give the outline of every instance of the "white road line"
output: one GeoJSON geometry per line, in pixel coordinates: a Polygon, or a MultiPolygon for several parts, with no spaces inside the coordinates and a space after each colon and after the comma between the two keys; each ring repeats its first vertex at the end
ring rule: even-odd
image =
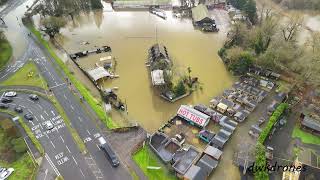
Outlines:
{"type": "Polygon", "coordinates": [[[79,121],[82,122],[82,118],[80,117],[78,117],[79,121]]]}
{"type": "Polygon", "coordinates": [[[67,145],[66,144],[66,149],[67,149],[70,154],[71,152],[67,145]]]}
{"type": "Polygon", "coordinates": [[[25,108],[27,108],[25,106],[21,105],[20,106],[20,107],[25,108]]]}
{"type": "Polygon", "coordinates": [[[90,136],[92,134],[87,130],[85,131],[87,131],[90,136]]]}
{"type": "Polygon", "coordinates": [[[80,170],[80,171],[83,177],[85,177],[81,169],[80,170]]]}
{"type": "Polygon", "coordinates": [[[34,113],[29,109],[28,108],[28,112],[32,114],[34,113]]]}
{"type": "Polygon", "coordinates": [[[51,110],[51,112],[53,115],[54,117],[55,115],[55,114],[53,110],[51,110]]]}
{"type": "Polygon", "coordinates": [[[46,180],[47,175],[48,171],[48,169],[45,170],[45,175],[44,180],[46,180]]]}
{"type": "Polygon", "coordinates": [[[51,140],[50,141],[50,142],[55,149],[55,146],[51,140]]]}
{"type": "Polygon", "coordinates": [[[37,117],[35,116],[36,121],[38,122],[39,121],[37,117]]]}
{"type": "Polygon", "coordinates": [[[5,92],[3,92],[2,96],[1,94],[1,100],[3,96],[4,96],[5,92]]]}
{"type": "Polygon", "coordinates": [[[41,115],[40,114],[41,119],[45,120],[43,116],[41,115]]]}
{"type": "Polygon", "coordinates": [[[99,150],[101,150],[98,144],[95,145],[97,146],[99,150]]]}
{"type": "Polygon", "coordinates": [[[33,127],[34,125],[35,124],[31,121],[28,121],[32,124],[33,127]]]}
{"type": "Polygon", "coordinates": [[[67,100],[67,98],[65,94],[63,95],[66,100],[67,100]]]}
{"type": "Polygon", "coordinates": [[[78,165],[77,161],[75,159],[73,155],[72,157],[73,159],[76,164],[77,165],[78,165]]]}
{"type": "Polygon", "coordinates": [[[74,108],[71,104],[70,106],[73,111],[74,109],[74,108]]]}
{"type": "Polygon", "coordinates": [[[39,104],[36,105],[42,110],[44,108],[39,104]]]}
{"type": "Polygon", "coordinates": [[[64,138],[63,140],[62,136],[60,136],[61,139],[64,144],[64,138]]]}
{"type": "Polygon", "coordinates": [[[59,84],[58,85],[56,81],[56,85],[51,87],[50,88],[50,89],[58,87],[64,85],[66,83],[59,84]]]}
{"type": "Polygon", "coordinates": [[[45,157],[53,169],[57,175],[58,176],[60,176],[61,175],[57,168],[56,167],[53,163],[50,158],[47,154],[46,152],[45,157]]]}
{"type": "Polygon", "coordinates": [[[49,116],[47,112],[44,110],[44,113],[48,116],[49,116]]]}

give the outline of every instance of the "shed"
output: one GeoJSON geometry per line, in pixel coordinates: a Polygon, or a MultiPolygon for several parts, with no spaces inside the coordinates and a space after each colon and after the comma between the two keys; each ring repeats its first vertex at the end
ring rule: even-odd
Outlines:
{"type": "Polygon", "coordinates": [[[202,169],[200,170],[203,171],[206,176],[209,176],[213,170],[217,167],[218,163],[218,161],[209,156],[210,155],[204,154],[196,164],[198,166],[202,169]]]}
{"type": "Polygon", "coordinates": [[[204,24],[207,23],[213,24],[216,22],[211,18],[209,17],[209,13],[207,7],[205,5],[201,4],[199,4],[199,5],[191,9],[192,13],[192,16],[193,22],[197,24],[198,25],[204,24]]]}
{"type": "Polygon", "coordinates": [[[209,122],[210,121],[210,117],[207,115],[193,108],[186,105],[181,105],[177,113],[178,116],[184,119],[190,123],[190,124],[195,125],[201,128],[205,127],[209,122]]]}
{"type": "Polygon", "coordinates": [[[164,85],[165,83],[164,77],[164,73],[163,70],[153,70],[155,71],[151,71],[151,75],[152,83],[154,86],[164,85]]]}
{"type": "Polygon", "coordinates": [[[209,155],[214,158],[214,159],[219,160],[223,152],[216,148],[212,146],[209,145],[205,148],[204,153],[209,155]]]}
{"type": "Polygon", "coordinates": [[[302,119],[301,124],[302,126],[307,128],[318,133],[320,133],[320,122],[316,120],[309,116],[306,116],[302,119]]]}
{"type": "Polygon", "coordinates": [[[87,71],[88,74],[92,80],[96,81],[102,78],[109,77],[110,77],[111,74],[102,67],[97,67],[97,68],[87,71]]]}
{"type": "Polygon", "coordinates": [[[225,113],[228,108],[228,106],[227,105],[220,102],[217,106],[217,110],[222,113],[225,113]]]}

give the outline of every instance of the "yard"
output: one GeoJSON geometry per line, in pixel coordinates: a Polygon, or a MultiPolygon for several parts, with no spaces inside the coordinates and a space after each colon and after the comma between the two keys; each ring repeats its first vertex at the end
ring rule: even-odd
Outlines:
{"type": "Polygon", "coordinates": [[[0,53],[1,51],[0,56],[0,69],[2,69],[7,63],[10,59],[12,55],[12,48],[7,40],[0,40],[0,53]]]}
{"type": "Polygon", "coordinates": [[[133,155],[133,159],[137,165],[141,168],[144,173],[148,178],[148,179],[153,180],[165,179],[168,180],[174,180],[177,178],[173,175],[175,174],[170,173],[167,169],[160,161],[156,156],[149,148],[149,147],[145,145],[144,147],[135,154],[133,155]],[[160,167],[160,169],[148,169],[148,167],[160,167]]]}
{"type": "Polygon", "coordinates": [[[40,74],[37,68],[33,62],[29,62],[26,64],[15,73],[15,74],[5,81],[0,84],[4,85],[8,85],[6,86],[15,85],[20,85],[33,86],[42,88],[47,89],[47,87],[46,83],[40,74]]]}
{"type": "Polygon", "coordinates": [[[300,129],[298,125],[297,124],[294,128],[292,135],[293,138],[298,138],[304,143],[309,144],[313,144],[320,145],[320,137],[316,136],[305,131],[300,129]]]}

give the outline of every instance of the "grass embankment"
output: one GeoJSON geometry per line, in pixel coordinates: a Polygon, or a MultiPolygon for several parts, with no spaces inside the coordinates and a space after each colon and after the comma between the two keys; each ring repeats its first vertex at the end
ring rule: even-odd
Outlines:
{"type": "Polygon", "coordinates": [[[3,69],[8,62],[11,58],[12,54],[12,48],[10,44],[6,39],[2,39],[1,41],[0,39],[0,70],[3,69]]]}
{"type": "Polygon", "coordinates": [[[314,135],[304,131],[300,129],[298,125],[297,124],[294,128],[293,132],[292,133],[292,137],[295,138],[299,138],[303,143],[310,144],[320,145],[320,137],[314,135]]]}
{"type": "Polygon", "coordinates": [[[3,162],[5,161],[0,161],[0,166],[3,167],[10,168],[14,168],[15,171],[8,177],[8,180],[22,180],[35,179],[35,175],[36,167],[33,162],[32,158],[28,153],[24,153],[24,155],[22,156],[17,160],[11,163],[3,162]]]}
{"type": "Polygon", "coordinates": [[[33,62],[28,62],[13,75],[3,82],[0,84],[8,86],[20,85],[33,86],[41,88],[48,89],[47,84],[43,84],[46,82],[40,74],[36,66],[33,62]]]}
{"type": "Polygon", "coordinates": [[[169,180],[176,180],[176,177],[168,171],[166,169],[160,162],[160,161],[152,151],[146,146],[143,147],[143,148],[139,150],[136,154],[133,155],[133,159],[135,162],[142,170],[147,177],[151,180],[158,180],[162,179],[169,180]],[[149,169],[147,167],[149,166],[157,167],[161,167],[162,168],[157,170],[153,169],[149,169]]]}
{"type": "Polygon", "coordinates": [[[56,62],[74,85],[78,90],[91,107],[106,126],[107,127],[111,129],[120,127],[114,122],[113,122],[111,118],[106,116],[106,114],[103,107],[103,104],[96,99],[90,92],[75,76],[75,75],[70,72],[68,68],[65,64],[56,54],[50,46],[50,45],[47,41],[42,38],[41,34],[32,24],[28,24],[27,26],[30,31],[34,34],[42,45],[46,48],[50,55],[54,58],[56,62]]]}

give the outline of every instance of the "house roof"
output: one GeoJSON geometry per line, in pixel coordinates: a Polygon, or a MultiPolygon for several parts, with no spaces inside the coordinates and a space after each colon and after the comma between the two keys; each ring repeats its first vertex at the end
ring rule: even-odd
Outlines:
{"type": "Polygon", "coordinates": [[[88,75],[95,81],[97,81],[97,80],[105,77],[109,77],[111,74],[102,67],[100,67],[87,71],[88,75]]]}
{"type": "Polygon", "coordinates": [[[192,165],[186,173],[185,172],[184,179],[193,180],[204,180],[206,177],[207,176],[203,173],[205,172],[200,170],[202,169],[198,166],[194,165],[192,165]]]}
{"type": "Polygon", "coordinates": [[[209,176],[212,171],[217,167],[218,163],[219,162],[213,159],[213,158],[206,154],[204,154],[196,164],[198,166],[199,166],[206,176],[209,176]]]}
{"type": "Polygon", "coordinates": [[[187,149],[189,150],[176,151],[178,152],[175,154],[179,154],[180,157],[175,162],[172,166],[176,172],[178,172],[180,174],[185,174],[189,168],[190,168],[194,161],[197,157],[199,153],[193,146],[191,146],[187,149]]]}
{"type": "Polygon", "coordinates": [[[225,104],[220,102],[217,106],[219,108],[225,110],[227,110],[228,106],[225,104]]]}
{"type": "Polygon", "coordinates": [[[309,128],[314,130],[320,132],[320,122],[314,119],[309,116],[305,116],[303,120],[301,122],[302,125],[309,128]]]}
{"type": "Polygon", "coordinates": [[[208,10],[206,6],[202,4],[199,4],[199,5],[193,8],[192,9],[192,15],[193,21],[197,22],[202,20],[206,18],[209,18],[209,15],[208,10]]]}
{"type": "Polygon", "coordinates": [[[204,153],[209,155],[217,160],[220,159],[221,155],[222,155],[222,151],[220,151],[220,150],[216,148],[211,146],[207,146],[205,150],[204,149],[204,153]]]}
{"type": "Polygon", "coordinates": [[[164,74],[163,70],[153,70],[155,71],[151,71],[151,77],[153,86],[154,85],[161,85],[165,84],[164,75],[164,74]]]}

